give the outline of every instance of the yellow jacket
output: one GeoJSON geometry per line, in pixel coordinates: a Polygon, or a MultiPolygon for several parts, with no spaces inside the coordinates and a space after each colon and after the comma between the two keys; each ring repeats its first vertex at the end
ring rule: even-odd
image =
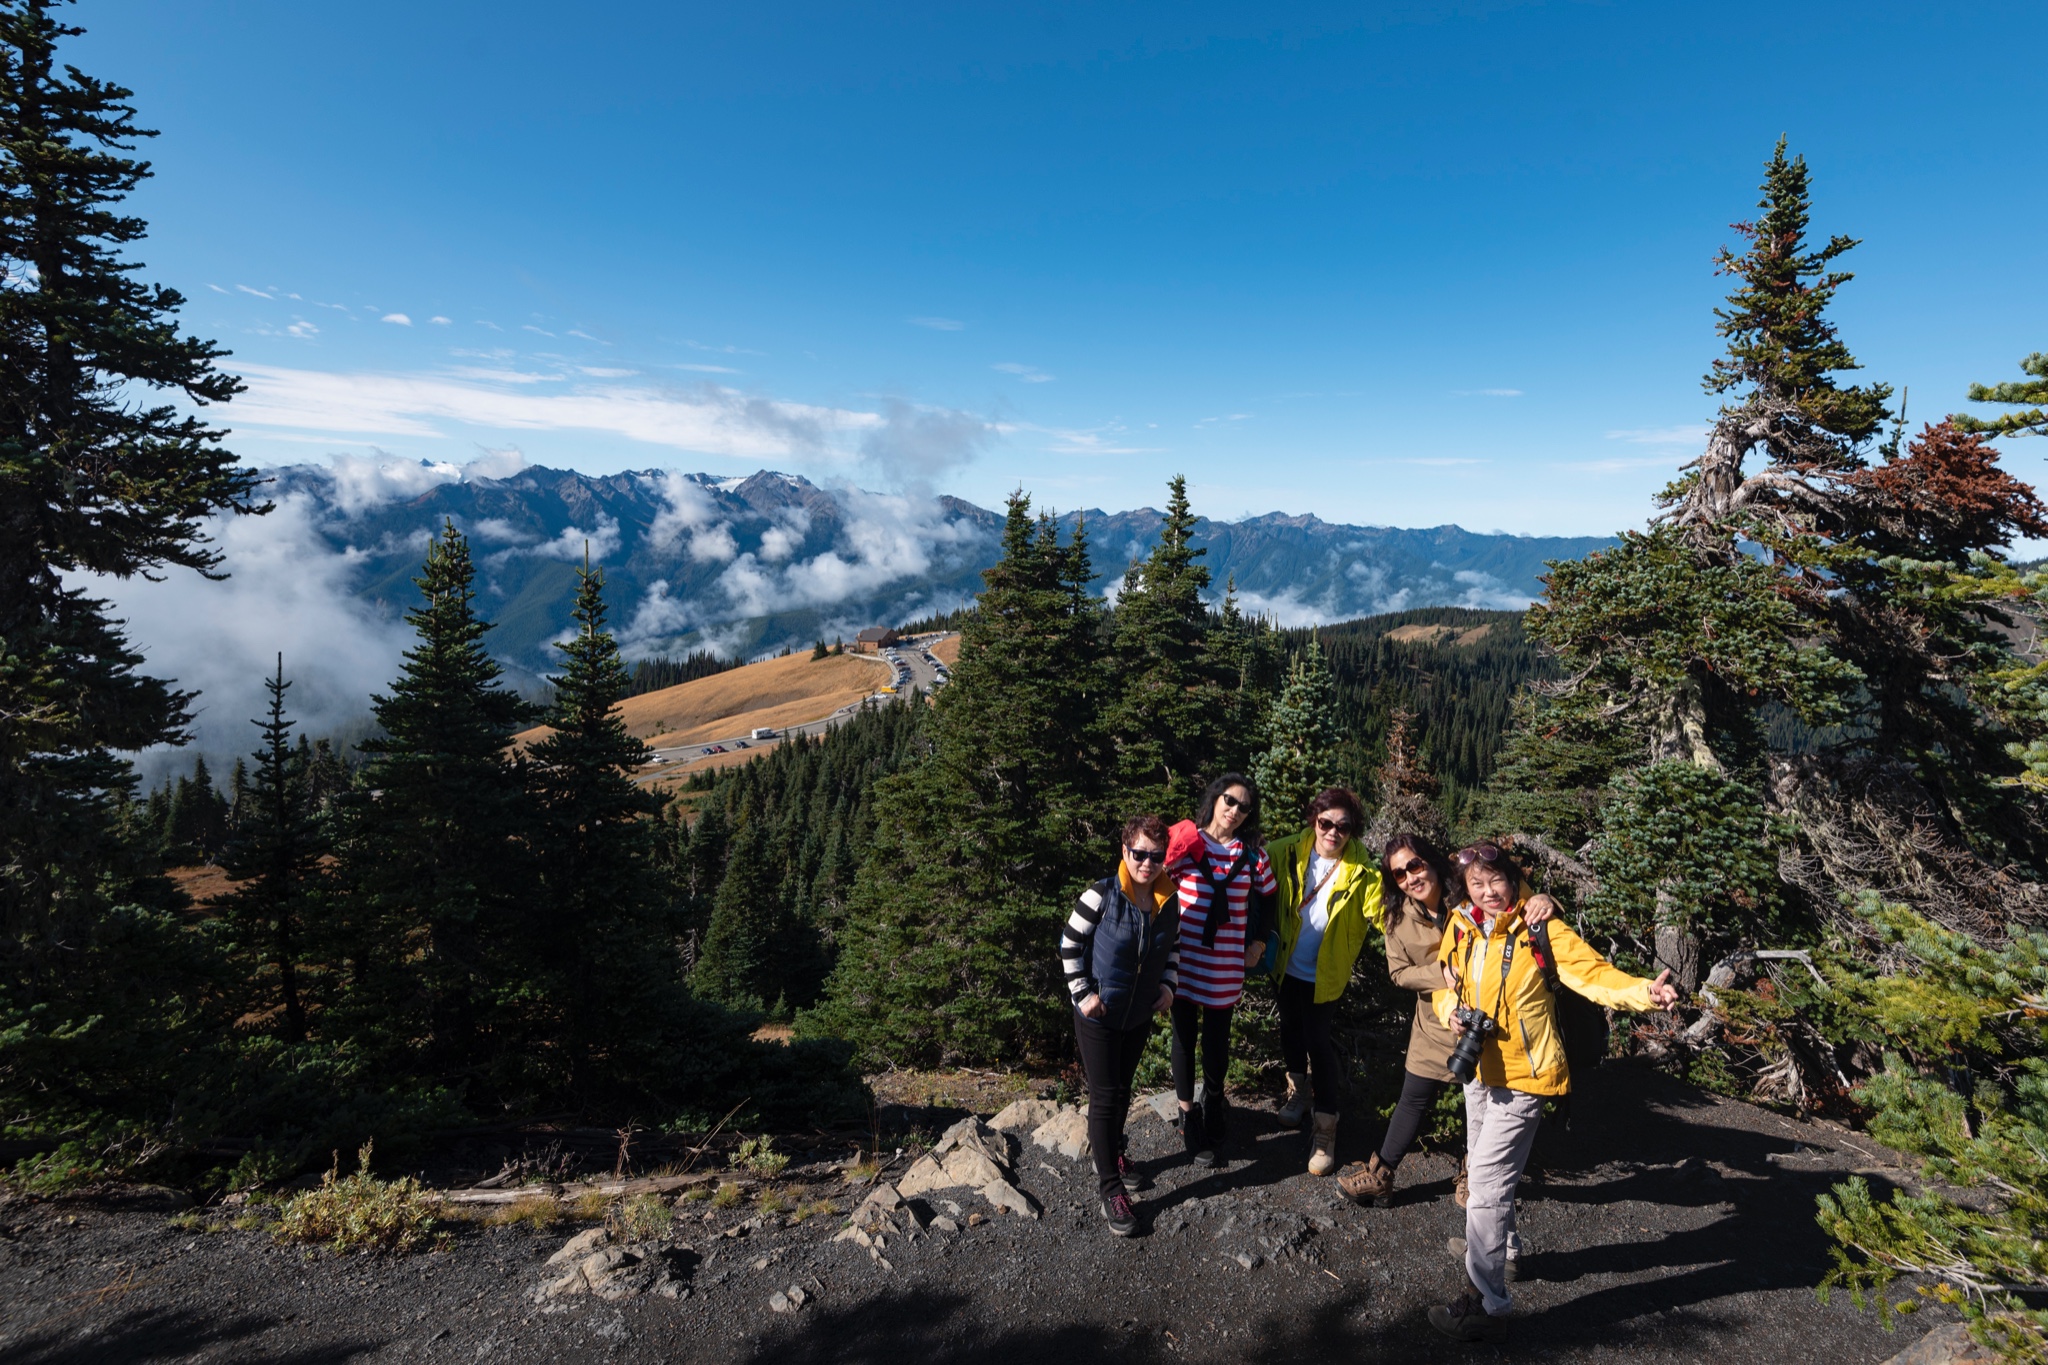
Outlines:
{"type": "MultiPolygon", "coordinates": [[[[1332,876],[1327,903],[1329,921],[1318,951],[1313,999],[1319,1005],[1342,996],[1370,930],[1379,928],[1384,915],[1381,891],[1381,875],[1358,838],[1349,839],[1332,876]]],[[[1302,931],[1300,903],[1305,886],[1307,866],[1314,847],[1314,829],[1307,829],[1269,844],[1266,851],[1277,882],[1277,895],[1278,971],[1284,974],[1302,931]]]]}
{"type": "MultiPolygon", "coordinates": [[[[1477,1079],[1485,1084],[1549,1096],[1567,1094],[1571,1085],[1562,1036],[1557,1026],[1552,995],[1534,952],[1518,905],[1495,922],[1491,936],[1481,936],[1467,906],[1451,913],[1437,958],[1458,974],[1459,990],[1436,990],[1432,1003],[1437,1018],[1448,1026],[1455,1005],[1476,1006],[1493,1017],[1496,1026],[1481,1055],[1477,1079]],[[1503,992],[1500,966],[1511,942],[1514,947],[1503,992]]],[[[1611,965],[1558,917],[1546,925],[1561,982],[1600,1006],[1635,1011],[1651,1010],[1650,980],[1630,975],[1611,965]]]]}

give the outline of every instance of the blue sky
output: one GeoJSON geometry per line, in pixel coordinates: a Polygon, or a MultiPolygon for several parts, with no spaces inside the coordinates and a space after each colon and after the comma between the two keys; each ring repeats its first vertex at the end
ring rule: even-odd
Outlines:
{"type": "MultiPolygon", "coordinates": [[[[1697,381],[1714,355],[1712,254],[1753,206],[1762,163],[1781,131],[1815,168],[1818,230],[1863,237],[1836,317],[1872,376],[1909,388],[1915,418],[1957,409],[1968,381],[2014,377],[2019,356],[2048,346],[2040,241],[2047,194],[2031,166],[2048,10],[2032,5],[1517,4],[709,5],[86,0],[73,61],[135,88],[159,176],[139,194],[150,274],[188,294],[188,325],[230,347],[253,388],[225,413],[245,458],[268,464],[354,453],[461,462],[493,450],[581,470],[777,468],[872,486],[928,486],[992,506],[1019,484],[1053,507],[1157,505],[1167,476],[1186,472],[1204,513],[1312,512],[1331,520],[1582,535],[1638,524],[1714,408],[1697,381]]],[[[2038,483],[2048,442],[2020,441],[2008,463],[2038,483]]]]}

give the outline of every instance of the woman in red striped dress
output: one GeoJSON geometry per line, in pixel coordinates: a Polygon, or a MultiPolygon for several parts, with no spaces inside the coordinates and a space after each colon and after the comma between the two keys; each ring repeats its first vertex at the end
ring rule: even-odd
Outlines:
{"type": "Polygon", "coordinates": [[[1205,788],[1194,822],[1181,821],[1171,832],[1168,869],[1179,894],[1181,960],[1179,989],[1173,1004],[1171,1061],[1185,1147],[1197,1165],[1214,1165],[1229,1129],[1225,1090],[1232,1016],[1247,972],[1262,957],[1276,890],[1275,878],[1260,841],[1259,800],[1256,784],[1241,774],[1225,773],[1205,788]],[[1199,1045],[1204,1094],[1201,1106],[1194,1105],[1195,1052],[1199,1045]]]}

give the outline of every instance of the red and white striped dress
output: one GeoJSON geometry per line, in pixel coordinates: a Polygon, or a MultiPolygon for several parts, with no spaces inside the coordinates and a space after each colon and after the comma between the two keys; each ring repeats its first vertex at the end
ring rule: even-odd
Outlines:
{"type": "MultiPolygon", "coordinates": [[[[1275,894],[1278,887],[1266,853],[1262,850],[1226,884],[1224,913],[1228,916],[1218,927],[1211,947],[1203,944],[1213,891],[1211,881],[1203,874],[1198,857],[1185,856],[1168,869],[1178,888],[1180,923],[1180,976],[1178,996],[1214,1009],[1234,1006],[1241,993],[1245,974],[1246,928],[1250,897],[1255,890],[1266,897],[1275,894]]],[[[1200,836],[1210,869],[1219,876],[1233,865],[1243,847],[1241,839],[1219,842],[1203,831],[1200,836]]]]}

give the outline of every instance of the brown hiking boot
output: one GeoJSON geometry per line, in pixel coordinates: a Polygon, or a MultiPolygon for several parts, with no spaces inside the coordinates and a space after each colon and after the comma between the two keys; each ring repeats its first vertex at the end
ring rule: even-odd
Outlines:
{"type": "Polygon", "coordinates": [[[1468,1166],[1465,1159],[1461,1156],[1455,1178],[1453,1198],[1456,1206],[1462,1209],[1468,1207],[1470,1187],[1468,1166]]]}
{"type": "Polygon", "coordinates": [[[1354,1165],[1339,1175],[1336,1182],[1339,1192],[1346,1198],[1362,1206],[1388,1207],[1394,1186],[1395,1170],[1382,1162],[1378,1154],[1374,1153],[1366,1163],[1354,1165]]]}
{"type": "Polygon", "coordinates": [[[1494,1316],[1486,1314],[1480,1295],[1468,1289],[1449,1305],[1430,1307],[1428,1317],[1431,1325],[1445,1335],[1462,1342],[1499,1342],[1505,1339],[1507,1331],[1506,1315],[1494,1316]]]}

